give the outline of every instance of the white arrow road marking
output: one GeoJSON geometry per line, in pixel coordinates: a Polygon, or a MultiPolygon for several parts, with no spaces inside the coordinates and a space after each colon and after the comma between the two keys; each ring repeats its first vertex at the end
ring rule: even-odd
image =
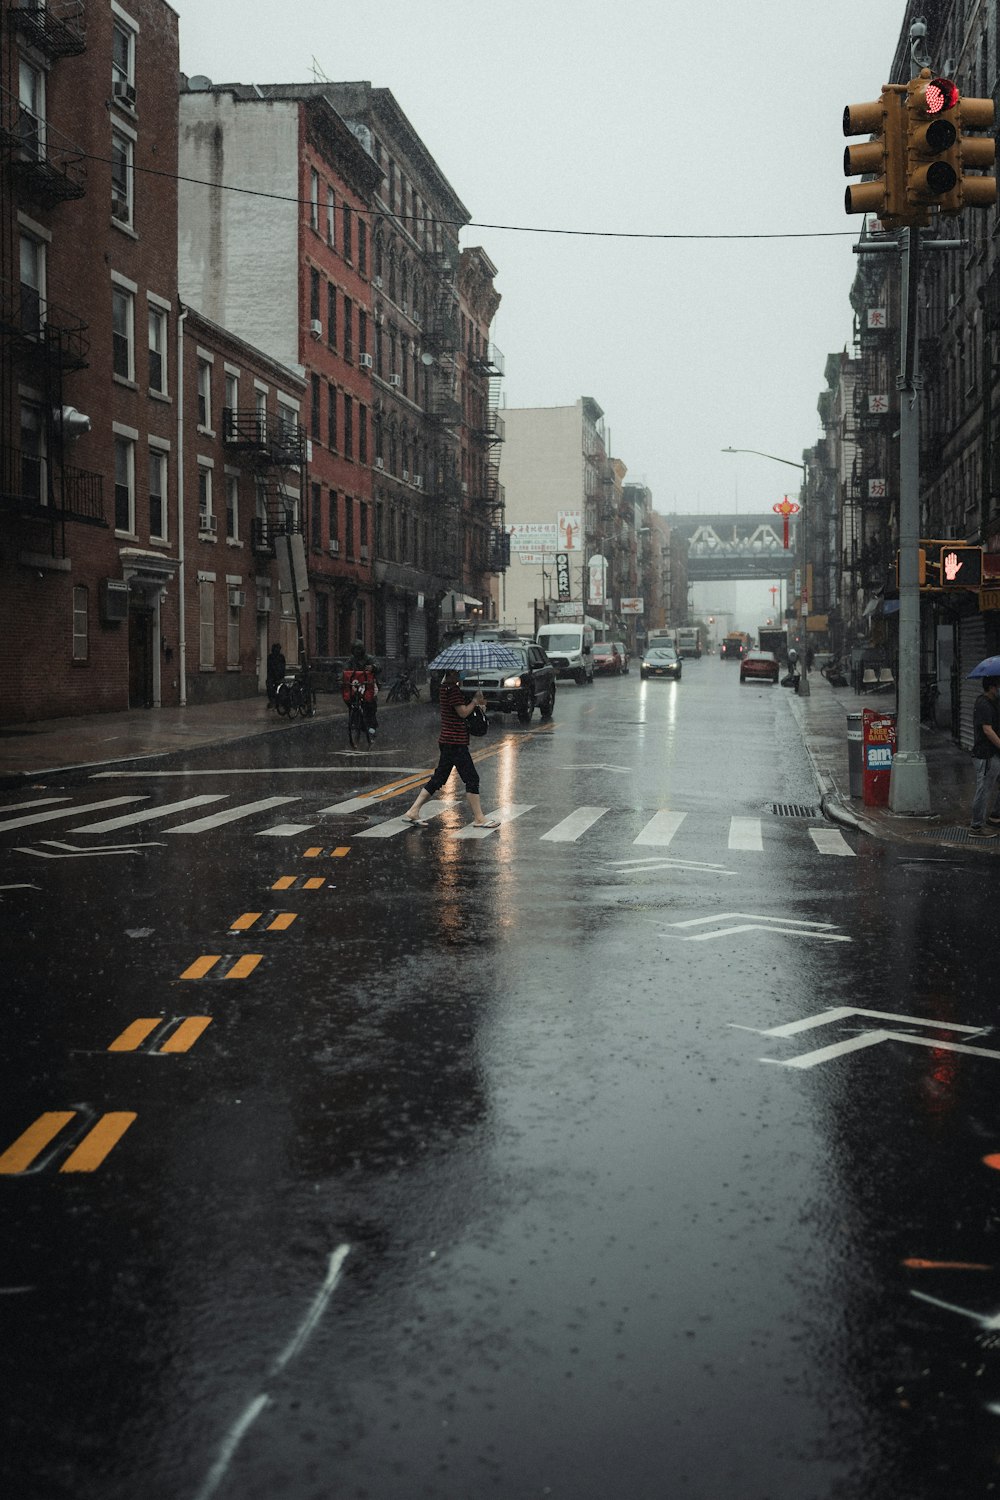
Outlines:
{"type": "MultiPolygon", "coordinates": [[[[1000,1060],[1000,1052],[955,1042],[944,1041],[937,1037],[924,1037],[883,1027],[878,1027],[791,1059],[759,1058],[761,1062],[804,1069],[889,1041],[897,1041],[939,1050],[944,1050],[1000,1060]]],[[[944,1031],[960,1032],[968,1036],[983,1036],[991,1029],[956,1023],[945,1023],[933,1018],[913,1016],[845,1006],[832,1008],[803,1019],[766,1029],[741,1026],[736,1029],[751,1030],[762,1036],[789,1037],[810,1029],[857,1017],[917,1025],[937,1032],[944,1031]]]]}
{"type": "Polygon", "coordinates": [[[681,859],[672,857],[651,856],[639,859],[609,862],[609,867],[617,870],[622,874],[654,872],[667,869],[689,869],[731,875],[737,873],[722,865],[681,859]]]}
{"type": "Polygon", "coordinates": [[[632,768],[618,765],[602,764],[597,763],[593,764],[565,765],[558,768],[562,770],[603,771],[618,774],[631,774],[632,768]]]}
{"type": "Polygon", "coordinates": [[[828,930],[836,924],[814,922],[801,919],[769,917],[742,913],[727,913],[663,925],[673,928],[690,928],[709,924],[736,923],[711,932],[695,933],[684,936],[681,941],[710,941],[752,931],[765,931],[820,940],[851,942],[851,937],[828,930]]]}
{"type": "Polygon", "coordinates": [[[685,813],[672,812],[664,809],[655,813],[633,842],[636,845],[645,845],[668,846],[686,817],[685,813]]]}
{"type": "Polygon", "coordinates": [[[13,851],[48,859],[86,858],[140,853],[151,847],[162,847],[160,843],[140,844],[111,845],[94,848],[82,848],[52,840],[43,840],[39,842],[49,848],[18,847],[13,851]],[[49,850],[63,851],[53,853],[49,850]]]}
{"type": "Polygon", "coordinates": [[[584,806],[578,808],[547,832],[541,835],[540,841],[564,842],[576,842],[588,829],[611,809],[604,807],[590,807],[584,806]]]}
{"type": "Polygon", "coordinates": [[[41,888],[34,884],[30,883],[15,883],[13,884],[0,885],[0,892],[7,890],[28,889],[40,890],[41,888]]]}
{"type": "MultiPolygon", "coordinates": [[[[979,1323],[984,1330],[995,1330],[1000,1329],[1000,1314],[986,1315],[943,1300],[926,1293],[911,1288],[911,1295],[920,1300],[957,1314],[979,1323]]],[[[996,1412],[1000,1409],[995,1403],[987,1409],[996,1412]]]]}
{"type": "Polygon", "coordinates": [[[811,921],[813,920],[779,917],[769,917],[758,914],[740,913],[725,913],[669,924],[669,925],[684,928],[737,919],[748,920],[758,923],[776,923],[785,926],[800,926],[806,928],[831,929],[837,924],[811,921]]]}
{"type": "Polygon", "coordinates": [[[807,1069],[851,1052],[874,1046],[886,1041],[896,1041],[928,1048],[1000,1060],[1000,1051],[993,1050],[944,1041],[936,1038],[920,1037],[907,1033],[877,1029],[839,1043],[790,1059],[759,1058],[760,1061],[788,1067],[807,1069]]]}
{"type": "Polygon", "coordinates": [[[94,803],[76,810],[72,814],[64,807],[54,810],[0,821],[0,832],[30,825],[98,811],[108,808],[136,802],[149,800],[146,796],[123,796],[94,803]]]}
{"type": "Polygon", "coordinates": [[[955,1023],[945,1023],[937,1019],[849,1006],[831,1008],[803,1019],[758,1031],[760,1035],[785,1037],[851,1017],[864,1017],[891,1022],[896,1025],[906,1023],[938,1030],[956,1031],[971,1035],[985,1035],[992,1028],[955,1023]]]}

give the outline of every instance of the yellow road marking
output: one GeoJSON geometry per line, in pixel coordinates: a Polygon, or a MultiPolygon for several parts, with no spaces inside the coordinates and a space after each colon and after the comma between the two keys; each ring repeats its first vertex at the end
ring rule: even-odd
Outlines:
{"type": "Polygon", "coordinates": [[[186,1052],[203,1033],[212,1022],[212,1017],[204,1016],[187,1017],[165,1042],[159,1050],[161,1054],[170,1054],[186,1052]]]}
{"type": "Polygon", "coordinates": [[[278,914],[268,926],[266,931],[283,931],[288,929],[296,919],[297,915],[296,913],[283,912],[278,914]]]}
{"type": "Polygon", "coordinates": [[[316,858],[321,856],[323,851],[318,847],[314,847],[307,849],[304,853],[304,857],[309,858],[316,858]]]}
{"type": "Polygon", "coordinates": [[[309,879],[304,882],[304,889],[310,890],[323,888],[325,882],[325,878],[319,877],[309,879]]]}
{"type": "Polygon", "coordinates": [[[249,976],[262,960],[263,954],[248,954],[238,959],[225,976],[226,980],[235,979],[241,979],[249,976]]]}
{"type": "Polygon", "coordinates": [[[163,1017],[138,1019],[125,1029],[110,1045],[107,1050],[111,1052],[124,1052],[136,1050],[147,1037],[163,1022],[163,1017]]]}
{"type": "Polygon", "coordinates": [[[263,913],[257,912],[250,912],[244,914],[231,924],[230,931],[245,931],[252,927],[260,918],[263,913]]]}
{"type": "Polygon", "coordinates": [[[184,979],[199,979],[205,977],[220,959],[222,955],[207,955],[198,959],[185,970],[180,977],[184,979]]]}
{"type": "Polygon", "coordinates": [[[344,857],[350,852],[350,846],[341,846],[333,849],[331,857],[337,858],[344,857]]]}
{"type": "Polygon", "coordinates": [[[60,1172],[92,1172],[100,1165],[138,1116],[132,1112],[111,1112],[102,1116],[61,1166],[60,1172]]]}
{"type": "Polygon", "coordinates": [[[0,1157],[0,1174],[11,1175],[23,1172],[66,1125],[75,1118],[76,1111],[44,1112],[0,1157]]]}
{"type": "Polygon", "coordinates": [[[289,889],[293,886],[297,877],[295,876],[282,876],[271,887],[272,890],[281,891],[289,889]]]}

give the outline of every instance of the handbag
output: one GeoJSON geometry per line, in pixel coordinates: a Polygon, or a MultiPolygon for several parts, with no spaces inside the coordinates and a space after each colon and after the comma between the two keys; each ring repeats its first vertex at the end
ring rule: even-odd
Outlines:
{"type": "Polygon", "coordinates": [[[489,725],[487,716],[483,708],[476,706],[470,714],[465,717],[465,723],[470,736],[478,738],[486,735],[489,725]]]}

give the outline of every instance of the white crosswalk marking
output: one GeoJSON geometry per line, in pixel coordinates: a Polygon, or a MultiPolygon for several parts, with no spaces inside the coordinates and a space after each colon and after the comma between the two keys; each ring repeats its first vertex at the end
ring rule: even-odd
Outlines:
{"type": "Polygon", "coordinates": [[[72,799],[66,797],[48,797],[44,798],[36,798],[23,802],[10,804],[3,810],[8,813],[28,809],[35,809],[59,803],[64,803],[72,799]]]}
{"type": "Polygon", "coordinates": [[[163,831],[169,834],[194,834],[208,831],[284,804],[300,800],[296,797],[285,797],[278,796],[263,799],[224,810],[163,831]]]}
{"type": "Polygon", "coordinates": [[[109,832],[137,824],[150,821],[195,807],[218,801],[225,800],[225,794],[203,794],[179,801],[125,814],[93,823],[75,827],[70,830],[72,834],[109,832]]]}
{"type": "Polygon", "coordinates": [[[810,828],[808,831],[813,842],[820,854],[846,857],[856,857],[855,852],[846,842],[839,830],[828,828],[810,828]]]}
{"type": "Polygon", "coordinates": [[[97,811],[112,807],[148,800],[148,796],[124,796],[93,803],[81,809],[71,810],[64,807],[40,813],[30,814],[0,822],[0,832],[64,818],[97,811]]]}
{"type": "MultiPolygon", "coordinates": [[[[512,804],[499,808],[485,815],[489,819],[503,824],[513,821],[531,810],[534,804],[512,804]]],[[[472,822],[450,836],[455,840],[480,840],[491,837],[496,830],[477,827],[472,822]]]]}
{"type": "Polygon", "coordinates": [[[763,846],[761,819],[735,816],[731,818],[728,845],[730,850],[762,852],[763,846]]]}
{"type": "Polygon", "coordinates": [[[541,841],[564,842],[575,842],[610,809],[603,807],[590,807],[584,806],[577,809],[547,832],[541,835],[541,841]]]}
{"type": "Polygon", "coordinates": [[[637,845],[646,845],[664,847],[669,845],[685,819],[686,814],[661,809],[648,822],[633,842],[637,845]]]}
{"type": "MultiPolygon", "coordinates": [[[[411,824],[401,815],[382,822],[355,835],[358,838],[367,838],[384,839],[402,834],[410,830],[411,824]]],[[[453,801],[433,800],[423,804],[420,815],[420,822],[426,823],[449,807],[454,805],[453,801]]],[[[370,801],[367,805],[371,807],[370,801]]]]}
{"type": "Polygon", "coordinates": [[[292,837],[309,830],[314,824],[278,824],[259,831],[256,837],[292,837]]]}

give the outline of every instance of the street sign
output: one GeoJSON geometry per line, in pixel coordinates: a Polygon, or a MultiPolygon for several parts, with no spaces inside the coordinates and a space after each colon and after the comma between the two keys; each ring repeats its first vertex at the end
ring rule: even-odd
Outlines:
{"type": "Polygon", "coordinates": [[[572,595],[569,556],[568,552],[557,552],[556,557],[556,573],[558,598],[562,601],[567,601],[571,599],[572,595]]]}
{"type": "Polygon", "coordinates": [[[620,611],[623,616],[637,616],[643,614],[644,603],[643,596],[637,597],[622,597],[620,603],[621,608],[620,611]]]}

